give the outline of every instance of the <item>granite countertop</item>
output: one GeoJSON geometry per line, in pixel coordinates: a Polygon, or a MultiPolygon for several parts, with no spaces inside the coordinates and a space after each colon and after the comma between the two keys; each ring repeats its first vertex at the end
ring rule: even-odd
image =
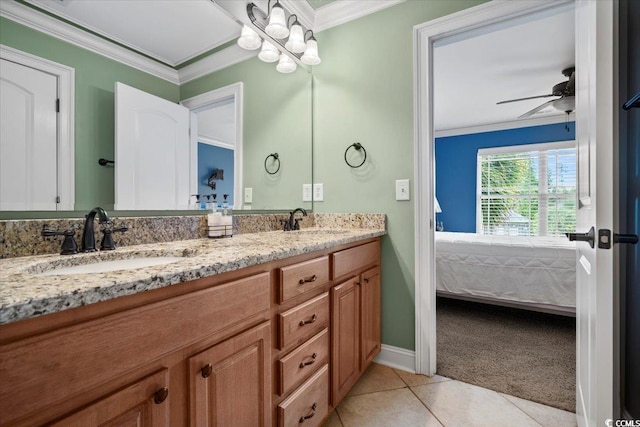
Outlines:
{"type": "Polygon", "coordinates": [[[187,281],[232,271],[247,267],[384,235],[386,231],[382,229],[346,229],[308,228],[301,231],[286,232],[278,231],[242,234],[229,238],[188,240],[123,247],[112,251],[65,256],[59,255],[46,255],[12,258],[0,260],[0,325],[124,296],[160,288],[187,281]],[[99,273],[64,275],[42,275],[52,269],[84,264],[88,258],[101,262],[142,257],[184,257],[184,259],[173,263],[128,270],[99,273]]]}

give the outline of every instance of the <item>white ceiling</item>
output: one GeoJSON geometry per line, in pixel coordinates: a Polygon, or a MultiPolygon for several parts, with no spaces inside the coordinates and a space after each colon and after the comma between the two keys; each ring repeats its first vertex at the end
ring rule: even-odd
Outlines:
{"type": "MultiPolygon", "coordinates": [[[[512,122],[520,115],[553,98],[543,98],[500,105],[495,105],[498,101],[546,94],[550,94],[553,85],[568,80],[560,73],[563,69],[574,65],[574,22],[573,9],[551,15],[539,16],[522,21],[499,25],[489,29],[482,29],[470,34],[450,38],[434,49],[434,103],[435,129],[440,131],[485,125],[512,122]]],[[[534,118],[556,116],[563,120],[565,113],[549,108],[533,116],[534,118]]]]}
{"type": "Polygon", "coordinates": [[[27,0],[35,5],[106,37],[172,66],[179,64],[236,38],[240,35],[241,26],[209,0],[173,0],[169,1],[143,0],[27,0]]]}
{"type": "MultiPolygon", "coordinates": [[[[574,29],[572,8],[568,8],[564,11],[479,29],[471,33],[451,37],[440,42],[434,50],[435,94],[435,129],[442,133],[454,129],[518,122],[517,117],[550,99],[544,98],[496,106],[497,101],[551,93],[552,85],[567,80],[561,73],[562,69],[574,65],[574,29]]],[[[172,66],[177,65],[234,39],[239,36],[240,25],[220,7],[207,0],[27,0],[35,5],[172,66]]],[[[564,113],[548,108],[532,117],[564,119],[564,113]]],[[[327,10],[351,3],[344,0],[339,0],[319,8],[327,10]]],[[[309,4],[298,0],[287,0],[287,4],[296,5],[309,4]]],[[[390,0],[384,0],[387,5],[395,4],[390,0]]]]}
{"type": "Polygon", "coordinates": [[[198,125],[198,134],[200,138],[206,142],[214,141],[233,146],[235,145],[235,103],[231,100],[226,100],[218,103],[208,109],[197,113],[198,125]]]}

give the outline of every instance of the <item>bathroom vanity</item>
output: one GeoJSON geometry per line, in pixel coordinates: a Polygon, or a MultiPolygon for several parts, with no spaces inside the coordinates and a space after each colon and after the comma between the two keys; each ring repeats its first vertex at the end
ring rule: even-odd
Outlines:
{"type": "Polygon", "coordinates": [[[337,405],[380,350],[380,237],[385,230],[341,230],[309,229],[304,231],[252,233],[221,240],[202,239],[122,248],[107,254],[89,254],[67,259],[61,256],[22,257],[0,261],[3,304],[0,329],[0,425],[50,425],[241,426],[319,426],[332,408],[337,405]],[[92,274],[50,275],[51,270],[83,262],[82,257],[123,258],[145,256],[182,256],[183,260],[160,266],[92,274]]]}

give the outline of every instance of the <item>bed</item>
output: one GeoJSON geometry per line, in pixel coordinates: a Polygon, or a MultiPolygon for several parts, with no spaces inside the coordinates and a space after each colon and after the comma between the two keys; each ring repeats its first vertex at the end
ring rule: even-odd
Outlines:
{"type": "Polygon", "coordinates": [[[575,243],[559,237],[498,236],[466,233],[436,232],[436,269],[437,295],[442,296],[491,303],[567,315],[575,315],[575,299],[576,265],[575,243]]]}

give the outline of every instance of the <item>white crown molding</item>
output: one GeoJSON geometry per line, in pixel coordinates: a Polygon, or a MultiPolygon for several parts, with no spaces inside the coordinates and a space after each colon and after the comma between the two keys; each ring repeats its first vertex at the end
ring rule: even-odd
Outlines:
{"type": "Polygon", "coordinates": [[[257,56],[259,50],[249,51],[245,50],[235,44],[204,58],[179,70],[178,71],[178,78],[180,85],[203,76],[257,56]]]}
{"type": "Polygon", "coordinates": [[[290,13],[295,14],[300,22],[305,28],[313,30],[315,21],[316,13],[315,9],[306,1],[281,0],[281,3],[290,13]]]}
{"type": "Polygon", "coordinates": [[[314,32],[319,32],[348,22],[399,4],[406,0],[339,0],[322,7],[315,11],[314,32]]]}
{"type": "Polygon", "coordinates": [[[231,150],[234,150],[235,146],[235,142],[226,142],[217,140],[201,134],[199,134],[198,137],[198,142],[213,146],[214,146],[231,150]]]}
{"type": "MultiPolygon", "coordinates": [[[[435,130],[435,138],[454,136],[478,133],[497,131],[552,124],[562,123],[566,123],[566,116],[564,113],[561,115],[557,115],[535,118],[521,119],[521,120],[473,126],[450,129],[442,130],[435,130]]],[[[570,121],[575,120],[575,114],[571,112],[570,121]]]]}
{"type": "Polygon", "coordinates": [[[12,1],[1,1],[0,16],[4,17],[41,32],[127,65],[178,85],[178,73],[173,69],[115,44],[32,9],[28,7],[12,1]]]}

